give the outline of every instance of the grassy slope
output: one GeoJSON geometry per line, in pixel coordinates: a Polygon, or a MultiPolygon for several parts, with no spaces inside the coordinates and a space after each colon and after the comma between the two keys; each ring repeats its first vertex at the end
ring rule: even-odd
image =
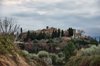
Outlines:
{"type": "Polygon", "coordinates": [[[38,60],[39,61],[33,60],[31,60],[31,63],[27,57],[23,56],[24,55],[20,53],[22,52],[15,46],[14,41],[14,37],[12,36],[7,35],[5,36],[0,35],[0,66],[46,66],[44,62],[43,64],[43,62],[38,60]]]}

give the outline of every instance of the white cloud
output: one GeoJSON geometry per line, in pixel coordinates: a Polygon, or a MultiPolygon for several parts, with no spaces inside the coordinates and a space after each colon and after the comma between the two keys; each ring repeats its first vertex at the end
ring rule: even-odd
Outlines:
{"type": "Polygon", "coordinates": [[[86,17],[90,17],[100,15],[100,9],[98,7],[100,6],[96,4],[99,2],[100,2],[100,1],[96,0],[3,0],[2,3],[4,6],[4,7],[7,6],[8,8],[12,8],[13,9],[12,5],[13,6],[16,6],[17,9],[15,10],[19,11],[23,12],[21,11],[25,11],[28,12],[26,11],[33,12],[31,13],[38,11],[37,12],[37,13],[44,14],[50,14],[48,15],[53,14],[51,15],[58,14],[63,14],[61,15],[65,14],[63,15],[67,14],[65,15],[71,15],[69,14],[73,15],[71,14],[79,16],[83,17],[81,16],[86,17]],[[28,5],[30,5],[31,8],[25,7],[28,5]],[[37,9],[34,11],[33,9],[37,9]],[[18,8],[20,10],[17,10],[18,8]],[[34,12],[31,11],[33,10],[33,11],[34,12]],[[19,5],[21,6],[18,6],[19,5]]]}
{"type": "Polygon", "coordinates": [[[77,16],[86,17],[94,17],[100,15],[100,9],[98,8],[99,6],[98,4],[97,6],[98,0],[53,0],[55,1],[51,0],[33,0],[32,4],[29,6],[33,9],[34,8],[38,9],[36,10],[39,14],[40,12],[48,15],[56,15],[54,14],[63,15],[72,15],[72,14],[77,16]]]}
{"type": "Polygon", "coordinates": [[[26,2],[30,2],[32,0],[2,0],[2,4],[6,6],[12,6],[25,3],[26,2]]]}
{"type": "Polygon", "coordinates": [[[22,4],[27,2],[40,3],[58,3],[64,1],[62,0],[1,0],[2,2],[2,4],[9,6],[13,5],[22,4]]]}
{"type": "Polygon", "coordinates": [[[34,2],[45,3],[57,3],[65,1],[63,0],[31,0],[34,2]]]}
{"type": "Polygon", "coordinates": [[[63,24],[63,28],[64,26],[66,27],[70,26],[78,28],[84,28],[85,25],[87,29],[88,28],[100,28],[99,26],[100,22],[100,3],[99,5],[100,1],[100,0],[0,0],[0,16],[6,16],[15,17],[19,19],[20,24],[24,25],[25,28],[25,25],[28,29],[27,24],[27,23],[29,20],[28,27],[30,24],[32,29],[33,25],[37,28],[41,28],[42,27],[38,26],[40,23],[43,27],[43,25],[47,26],[45,25],[50,25],[57,26],[58,24],[60,28],[60,24],[63,24]],[[35,23],[36,25],[34,25],[35,23]],[[24,22],[26,23],[23,23],[24,22]],[[57,22],[57,25],[56,24],[57,22]]]}

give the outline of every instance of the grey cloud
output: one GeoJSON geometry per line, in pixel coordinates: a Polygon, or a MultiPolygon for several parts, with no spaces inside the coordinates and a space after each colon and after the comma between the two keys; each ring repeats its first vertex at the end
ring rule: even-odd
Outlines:
{"type": "Polygon", "coordinates": [[[100,32],[98,31],[100,28],[99,29],[100,21],[100,0],[64,0],[63,2],[51,3],[44,3],[39,2],[35,3],[30,1],[31,2],[24,2],[21,4],[17,4],[13,6],[5,6],[7,5],[0,6],[0,8],[3,8],[1,12],[0,13],[0,17],[1,15],[1,14],[5,16],[9,16],[13,17],[18,18],[18,23],[22,25],[23,27],[27,29],[31,29],[36,28],[34,29],[43,28],[48,25],[50,26],[59,27],[65,29],[69,27],[77,28],[86,30],[87,34],[88,32],[90,33],[92,32],[97,34],[97,33],[99,34],[100,32]],[[41,11],[46,12],[48,12],[44,14],[40,14],[39,12],[43,12],[41,11]]]}

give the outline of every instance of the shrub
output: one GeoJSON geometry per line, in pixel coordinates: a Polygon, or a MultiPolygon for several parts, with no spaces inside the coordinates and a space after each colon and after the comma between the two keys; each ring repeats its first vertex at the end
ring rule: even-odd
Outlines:
{"type": "Polygon", "coordinates": [[[79,66],[89,66],[92,59],[92,57],[90,56],[83,56],[79,64],[79,66]]]}
{"type": "Polygon", "coordinates": [[[31,59],[38,59],[38,55],[36,54],[30,54],[31,59]]]}
{"type": "Polygon", "coordinates": [[[8,52],[2,43],[0,41],[0,52],[1,54],[5,54],[8,53],[8,52]]]}
{"type": "Polygon", "coordinates": [[[25,57],[29,57],[30,56],[29,52],[25,50],[21,50],[20,55],[24,56],[25,57]]]}
{"type": "Polygon", "coordinates": [[[14,44],[13,36],[7,35],[4,36],[3,34],[2,36],[0,35],[0,52],[1,54],[14,53],[13,51],[15,51],[16,49],[14,44]],[[14,50],[12,51],[12,50],[14,50]]]}
{"type": "Polygon", "coordinates": [[[38,57],[41,58],[45,57],[49,57],[49,53],[45,51],[41,51],[38,53],[38,57]]]}
{"type": "Polygon", "coordinates": [[[29,55],[29,52],[25,50],[22,50],[22,51],[25,55],[29,55]]]}
{"type": "Polygon", "coordinates": [[[50,58],[52,59],[52,63],[55,64],[57,63],[58,55],[57,55],[54,53],[50,53],[50,58]]]}
{"type": "Polygon", "coordinates": [[[82,49],[76,54],[78,55],[70,58],[70,59],[65,66],[100,66],[100,45],[98,46],[94,46],[93,44],[90,48],[82,49]]]}
{"type": "Polygon", "coordinates": [[[61,53],[58,53],[58,57],[63,58],[61,57],[65,57],[65,56],[63,52],[59,52],[61,53]]]}
{"type": "Polygon", "coordinates": [[[98,55],[94,56],[77,56],[73,57],[68,61],[70,62],[66,62],[68,63],[64,66],[100,66],[100,56],[96,56],[98,55]]]}
{"type": "Polygon", "coordinates": [[[85,48],[81,49],[78,53],[80,54],[77,55],[87,56],[96,55],[100,55],[100,45],[98,46],[93,45],[89,48],[83,49],[85,48]]]}
{"type": "Polygon", "coordinates": [[[91,61],[90,66],[100,66],[100,56],[94,56],[92,60],[91,61]]]}
{"type": "Polygon", "coordinates": [[[63,56],[62,58],[58,58],[56,62],[58,65],[62,65],[65,64],[64,58],[65,59],[63,56]]]}
{"type": "Polygon", "coordinates": [[[82,57],[71,57],[70,59],[65,66],[79,66],[79,65],[81,58],[82,57]]]}
{"type": "Polygon", "coordinates": [[[64,48],[63,52],[65,56],[65,60],[67,60],[73,55],[76,48],[73,42],[69,42],[64,48]]]}

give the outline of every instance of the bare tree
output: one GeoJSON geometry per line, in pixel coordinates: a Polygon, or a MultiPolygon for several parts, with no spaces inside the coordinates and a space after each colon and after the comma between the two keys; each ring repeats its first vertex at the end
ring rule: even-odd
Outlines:
{"type": "Polygon", "coordinates": [[[15,24],[13,19],[7,18],[3,18],[5,19],[0,19],[0,33],[5,34],[12,34],[16,33],[19,29],[19,26],[16,24],[15,24]]]}

